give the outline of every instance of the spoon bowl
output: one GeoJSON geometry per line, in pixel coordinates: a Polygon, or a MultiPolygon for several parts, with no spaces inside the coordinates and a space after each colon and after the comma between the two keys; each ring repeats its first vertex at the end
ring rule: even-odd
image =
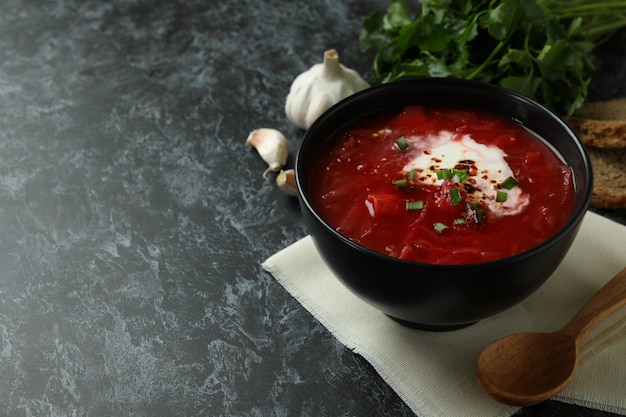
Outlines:
{"type": "Polygon", "coordinates": [[[525,406],[536,404],[552,397],[564,389],[574,377],[578,361],[578,350],[580,342],[592,328],[626,304],[626,267],[593,296],[563,328],[558,331],[549,333],[518,333],[498,339],[482,351],[477,362],[477,375],[480,383],[489,396],[507,405],[525,406]]]}
{"type": "Polygon", "coordinates": [[[511,405],[538,403],[545,399],[555,395],[568,385],[573,378],[578,360],[577,350],[574,340],[567,335],[557,332],[552,333],[521,333],[505,337],[488,346],[480,355],[477,366],[480,383],[488,394],[502,402],[511,405]]]}

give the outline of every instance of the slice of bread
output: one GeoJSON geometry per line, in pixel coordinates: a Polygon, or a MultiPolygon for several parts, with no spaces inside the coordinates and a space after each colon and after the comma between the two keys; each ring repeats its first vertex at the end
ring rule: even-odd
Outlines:
{"type": "Polygon", "coordinates": [[[614,100],[587,102],[571,117],[565,117],[564,120],[574,131],[584,144],[588,151],[590,156],[594,173],[594,188],[591,203],[593,207],[604,209],[615,209],[626,208],[626,98],[614,99],[614,100]]]}
{"type": "Polygon", "coordinates": [[[603,101],[588,102],[578,109],[574,116],[564,118],[565,122],[575,131],[577,135],[585,145],[601,148],[619,148],[626,147],[626,98],[603,101]]]}
{"type": "Polygon", "coordinates": [[[593,207],[605,209],[617,209],[626,207],[626,147],[622,148],[600,148],[588,146],[587,148],[591,161],[594,174],[594,186],[591,203],[593,207]]]}

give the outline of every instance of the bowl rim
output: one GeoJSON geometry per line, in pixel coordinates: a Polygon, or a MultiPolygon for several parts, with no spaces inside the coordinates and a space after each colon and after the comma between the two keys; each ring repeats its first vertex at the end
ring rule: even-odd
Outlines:
{"type": "MultiPolygon", "coordinates": [[[[466,269],[470,267],[487,267],[496,266],[503,263],[520,262],[532,257],[555,245],[568,236],[579,227],[589,207],[593,189],[593,173],[589,155],[582,142],[571,128],[556,113],[539,103],[513,90],[497,85],[480,81],[455,78],[431,77],[433,78],[413,78],[398,80],[370,87],[353,94],[335,104],[317,118],[306,131],[299,146],[295,162],[295,172],[296,182],[300,204],[304,204],[309,212],[324,229],[345,244],[366,255],[379,258],[383,261],[437,269],[466,269]],[[512,99],[543,112],[565,132],[571,139],[583,162],[582,166],[584,170],[583,177],[587,186],[565,225],[554,234],[539,244],[531,248],[513,255],[493,260],[461,264],[438,264],[406,260],[390,256],[376,251],[353,241],[336,230],[324,220],[313,206],[304,191],[301,165],[303,164],[302,150],[311,139],[313,132],[335,114],[352,105],[352,103],[379,94],[392,86],[397,86],[402,84],[412,84],[414,89],[416,84],[422,84],[430,89],[435,88],[462,88],[475,90],[486,91],[490,94],[507,95],[512,99]]],[[[359,119],[353,118],[334,130],[334,134],[359,119]]],[[[373,114],[392,107],[384,107],[366,114],[373,114]]],[[[511,120],[525,126],[520,119],[511,116],[511,120]]],[[[367,115],[363,113],[360,117],[367,115]]]]}

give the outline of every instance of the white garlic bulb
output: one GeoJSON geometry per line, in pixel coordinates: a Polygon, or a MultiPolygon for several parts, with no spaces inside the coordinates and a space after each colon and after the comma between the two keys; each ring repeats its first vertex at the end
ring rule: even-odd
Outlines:
{"type": "Polygon", "coordinates": [[[340,63],[338,53],[332,48],[324,53],[323,63],[315,64],[308,70],[297,76],[292,83],[285,105],[285,112],[290,121],[300,128],[307,129],[325,111],[338,102],[347,97],[370,86],[357,72],[344,66],[340,63]]]}

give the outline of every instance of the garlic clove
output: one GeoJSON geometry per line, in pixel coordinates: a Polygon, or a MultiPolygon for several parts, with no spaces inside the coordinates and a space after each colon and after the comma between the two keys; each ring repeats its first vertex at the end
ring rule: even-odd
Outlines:
{"type": "Polygon", "coordinates": [[[260,128],[250,132],[246,140],[246,143],[257,150],[262,159],[268,164],[268,169],[264,172],[264,176],[268,172],[277,172],[286,164],[289,154],[289,146],[286,137],[278,130],[270,128],[260,128]]]}
{"type": "Polygon", "coordinates": [[[308,70],[298,75],[293,81],[285,103],[285,112],[289,120],[299,127],[307,130],[313,122],[325,111],[333,105],[347,97],[370,86],[355,70],[346,67],[340,63],[338,54],[335,49],[325,51],[323,62],[314,65],[308,70]]]}
{"type": "Polygon", "coordinates": [[[287,170],[281,170],[277,176],[275,181],[279,189],[288,195],[293,196],[297,196],[298,194],[296,182],[295,177],[295,173],[294,169],[289,169],[287,170]]]}

